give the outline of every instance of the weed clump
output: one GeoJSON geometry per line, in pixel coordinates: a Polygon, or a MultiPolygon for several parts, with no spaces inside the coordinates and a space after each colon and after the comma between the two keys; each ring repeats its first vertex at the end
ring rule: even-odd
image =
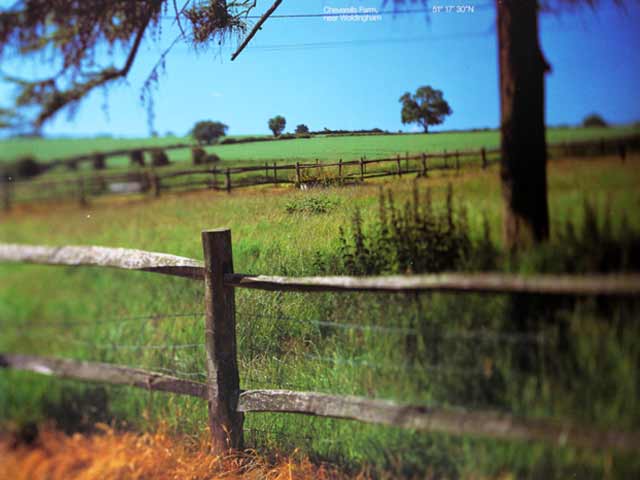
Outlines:
{"type": "Polygon", "coordinates": [[[325,214],[335,209],[339,202],[334,198],[326,196],[305,196],[293,199],[287,202],[285,206],[286,212],[292,214],[305,214],[309,215],[318,214],[325,214]]]}
{"type": "Polygon", "coordinates": [[[486,269],[493,268],[497,264],[498,252],[491,239],[487,221],[485,224],[485,234],[480,242],[472,242],[465,208],[454,206],[452,186],[448,187],[445,208],[436,208],[433,204],[429,188],[423,195],[415,185],[412,197],[406,201],[402,207],[398,206],[391,192],[380,191],[378,217],[368,223],[364,221],[359,210],[355,211],[349,229],[341,228],[338,254],[326,262],[326,270],[354,275],[364,275],[453,271],[478,267],[486,269]]]}

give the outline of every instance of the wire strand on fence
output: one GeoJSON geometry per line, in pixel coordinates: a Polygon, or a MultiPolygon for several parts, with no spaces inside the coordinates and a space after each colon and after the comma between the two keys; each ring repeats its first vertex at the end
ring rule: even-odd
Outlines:
{"type": "MultiPolygon", "coordinates": [[[[472,340],[482,339],[492,341],[500,341],[512,344],[537,344],[542,345],[548,343],[548,340],[543,333],[496,332],[481,330],[472,330],[447,332],[441,330],[437,331],[429,331],[427,335],[432,338],[438,338],[472,340]]],[[[351,330],[394,333],[406,335],[423,335],[426,333],[419,329],[392,325],[388,326],[368,324],[360,324],[345,322],[339,322],[324,320],[302,320],[303,323],[324,327],[346,330],[351,330]]],[[[300,321],[292,317],[284,316],[275,317],[267,315],[255,314],[251,315],[243,314],[242,317],[258,319],[284,320],[287,321],[300,321]]]]}
{"type": "Polygon", "coordinates": [[[190,343],[168,344],[159,345],[157,344],[119,344],[115,343],[107,344],[108,342],[98,343],[70,338],[60,335],[45,334],[38,332],[33,332],[25,331],[18,334],[21,336],[51,339],[63,342],[90,347],[95,349],[104,350],[175,350],[194,349],[204,347],[205,343],[190,343]]]}
{"type": "MultiPolygon", "coordinates": [[[[345,358],[341,357],[327,357],[310,354],[304,354],[304,357],[311,360],[329,363],[367,368],[371,370],[385,370],[395,372],[420,371],[429,371],[441,374],[469,377],[481,376],[487,378],[491,378],[494,374],[495,370],[493,366],[489,367],[481,366],[462,368],[431,364],[425,364],[415,365],[404,363],[399,364],[377,363],[366,360],[345,358]]],[[[516,376],[530,376],[533,374],[526,374],[520,371],[516,376]]],[[[509,375],[516,375],[512,371],[509,375]]]]}
{"type": "Polygon", "coordinates": [[[0,328],[6,329],[11,328],[45,329],[54,328],[81,327],[98,327],[104,325],[108,325],[134,323],[145,320],[160,320],[172,318],[183,318],[195,316],[204,316],[205,312],[195,312],[191,313],[169,314],[157,314],[140,316],[124,317],[113,317],[106,319],[101,319],[91,322],[69,322],[39,323],[29,322],[20,324],[16,324],[5,322],[0,322],[0,328]]]}

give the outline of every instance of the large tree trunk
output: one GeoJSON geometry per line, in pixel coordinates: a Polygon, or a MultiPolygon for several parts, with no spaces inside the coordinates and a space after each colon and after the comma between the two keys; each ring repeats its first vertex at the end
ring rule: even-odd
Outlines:
{"type": "Polygon", "coordinates": [[[547,161],[544,116],[544,76],[548,67],[541,51],[538,35],[538,6],[536,0],[496,0],[498,25],[501,113],[501,182],[505,208],[503,222],[505,246],[510,249],[519,249],[546,240],[549,235],[546,166],[547,161]]]}

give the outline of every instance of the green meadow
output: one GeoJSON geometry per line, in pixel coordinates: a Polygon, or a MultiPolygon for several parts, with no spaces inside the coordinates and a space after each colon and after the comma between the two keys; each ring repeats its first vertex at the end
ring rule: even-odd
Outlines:
{"type": "MultiPolygon", "coordinates": [[[[306,139],[280,140],[206,147],[207,152],[215,152],[226,164],[237,164],[270,161],[325,161],[342,159],[351,160],[365,156],[369,158],[382,157],[404,153],[436,152],[499,147],[499,132],[495,130],[474,132],[450,132],[425,134],[346,136],[316,136],[306,139]]],[[[76,155],[120,149],[148,147],[161,147],[190,141],[189,137],[166,137],[139,139],[109,138],[102,137],[82,139],[65,138],[55,139],[10,139],[0,141],[0,162],[9,162],[24,156],[30,155],[43,162],[76,155]]],[[[548,142],[556,143],[617,137],[640,132],[639,127],[622,126],[607,128],[552,128],[548,130],[548,142]]],[[[170,159],[174,162],[191,162],[190,149],[168,151],[170,159]]],[[[110,158],[108,166],[126,166],[129,158],[123,156],[110,158]]]]}
{"type": "MultiPolygon", "coordinates": [[[[523,340],[504,341],[504,333],[519,331],[513,322],[522,302],[507,296],[450,295],[304,294],[238,290],[236,294],[241,387],[294,389],[358,395],[427,405],[495,409],[529,417],[564,419],[599,428],[640,428],[638,323],[627,321],[640,313],[638,302],[550,301],[529,308],[541,315],[549,310],[552,320],[534,328],[551,343],[532,346],[523,340]],[[420,330],[417,343],[404,333],[408,329],[420,330]]],[[[149,198],[98,199],[83,209],[71,204],[50,208],[43,204],[17,209],[0,222],[0,241],[14,243],[95,245],[135,248],[202,259],[200,230],[227,226],[232,230],[235,272],[280,275],[315,275],[327,272],[325,259],[341,255],[340,230],[353,231],[356,208],[366,224],[377,218],[380,183],[356,187],[300,192],[288,187],[247,190],[241,193],[204,192],[149,198]]],[[[111,362],[162,371],[195,380],[204,380],[202,285],[197,282],[148,274],[102,269],[0,264],[0,351],[111,362]]],[[[432,478],[630,478],[640,472],[638,457],[555,446],[430,434],[335,420],[283,414],[247,414],[245,424],[246,445],[265,451],[297,451],[359,471],[365,465],[382,476],[432,478]]],[[[195,433],[206,428],[206,406],[199,400],[123,387],[100,386],[18,372],[0,371],[0,424],[11,426],[50,420],[73,432],[103,421],[137,429],[152,429],[163,423],[176,430],[195,433]]],[[[565,252],[567,222],[581,236],[610,234],[588,232],[589,218],[583,206],[586,199],[598,210],[599,223],[614,232],[640,228],[640,217],[631,213],[640,206],[640,159],[635,153],[623,164],[618,159],[560,160],[549,163],[552,243],[511,262],[506,256],[498,268],[522,272],[555,271],[581,253],[565,252]]],[[[472,167],[456,175],[452,172],[435,173],[417,182],[420,192],[431,191],[434,209],[445,209],[448,184],[453,184],[455,205],[465,207],[469,234],[474,243],[489,235],[499,250],[502,206],[496,166],[485,171],[472,167]]],[[[232,153],[248,147],[269,157],[291,142],[309,155],[322,151],[318,144],[333,145],[329,155],[345,155],[364,145],[383,155],[386,142],[397,142],[394,148],[420,148],[420,141],[455,141],[457,133],[430,136],[352,137],[251,144],[228,147],[232,153]]],[[[413,197],[414,181],[406,178],[384,184],[400,206],[413,197]]],[[[496,132],[465,134],[469,146],[496,140],[496,132]]]]}

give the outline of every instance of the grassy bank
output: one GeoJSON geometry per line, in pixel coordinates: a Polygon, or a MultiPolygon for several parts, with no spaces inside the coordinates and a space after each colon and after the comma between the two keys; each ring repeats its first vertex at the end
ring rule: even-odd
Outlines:
{"type": "MultiPolygon", "coordinates": [[[[431,405],[456,405],[471,408],[493,408],[536,417],[566,418],[599,427],[639,428],[637,325],[627,321],[639,313],[637,302],[601,307],[592,299],[579,302],[547,302],[525,308],[547,319],[534,327],[517,325],[523,305],[505,296],[448,295],[390,296],[367,294],[294,294],[237,291],[241,388],[277,387],[363,395],[431,405]],[[541,345],[501,334],[529,329],[552,342],[541,345]],[[557,339],[568,339],[568,355],[559,355],[557,339]],[[417,344],[404,333],[406,329],[420,330],[417,344]]],[[[152,200],[103,200],[84,210],[73,207],[17,209],[0,224],[0,241],[45,244],[90,244],[136,248],[201,258],[200,230],[228,226],[233,232],[235,270],[244,273],[312,275],[319,271],[318,258],[340,251],[339,227],[351,228],[354,207],[359,207],[366,222],[378,215],[377,185],[309,193],[282,189],[259,189],[246,194],[195,193],[152,200]],[[311,196],[327,208],[291,208],[305,203],[311,196]]],[[[0,351],[63,356],[170,370],[186,378],[201,379],[204,373],[201,287],[195,282],[146,274],[93,269],[0,265],[0,351]]],[[[357,470],[363,462],[399,474],[455,476],[479,472],[492,476],[509,471],[526,478],[563,478],[572,474],[584,478],[624,478],[640,471],[637,459],[572,449],[425,434],[340,421],[288,415],[254,414],[246,416],[248,446],[298,448],[315,458],[330,459],[357,470]]],[[[162,418],[174,429],[191,432],[205,428],[206,408],[200,401],[118,387],[94,387],[22,373],[0,372],[0,422],[22,422],[52,417],[71,428],[114,419],[139,428],[154,428],[162,418]]],[[[603,210],[608,203],[611,221],[617,231],[625,215],[633,228],[640,228],[640,218],[632,213],[640,204],[638,156],[622,164],[616,159],[553,162],[550,166],[550,202],[555,242],[570,218],[581,229],[585,197],[603,210]]],[[[493,240],[499,239],[501,203],[496,167],[486,171],[468,169],[455,178],[444,173],[419,182],[423,189],[430,186],[436,208],[443,208],[448,182],[454,180],[455,200],[466,205],[470,235],[482,239],[485,217],[493,240]]],[[[399,205],[412,195],[412,180],[403,180],[390,184],[399,205]]],[[[536,253],[511,268],[525,272],[539,268],[536,253]]]]}

